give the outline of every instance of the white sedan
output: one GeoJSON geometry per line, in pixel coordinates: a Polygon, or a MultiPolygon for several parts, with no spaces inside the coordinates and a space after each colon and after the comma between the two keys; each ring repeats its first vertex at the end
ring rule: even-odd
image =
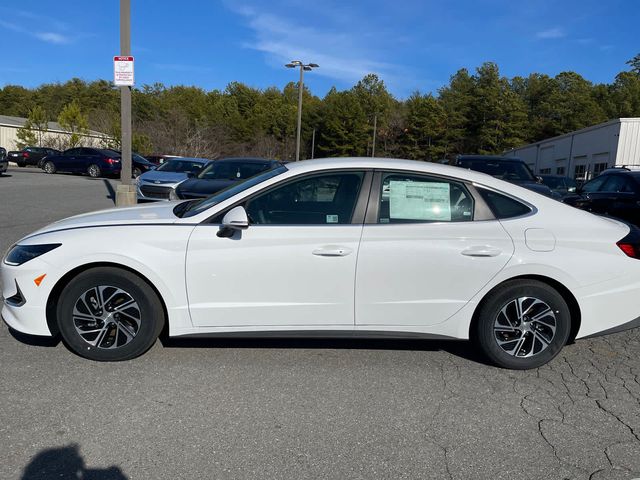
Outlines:
{"type": "Polygon", "coordinates": [[[494,364],[515,369],[535,368],[551,360],[569,340],[638,327],[640,314],[640,237],[634,227],[578,210],[525,189],[473,171],[430,163],[384,159],[342,158],[291,163],[260,174],[204,200],[165,203],[85,214],[56,222],[22,239],[7,252],[2,267],[4,305],[2,316],[11,328],[30,335],[61,335],[69,349],[93,360],[124,360],[138,356],[151,347],[166,324],[169,336],[236,334],[270,335],[383,336],[472,340],[494,364]]]}

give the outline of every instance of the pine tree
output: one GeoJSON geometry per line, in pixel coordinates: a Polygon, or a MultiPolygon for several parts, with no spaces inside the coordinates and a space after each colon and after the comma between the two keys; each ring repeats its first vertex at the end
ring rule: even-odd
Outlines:
{"type": "Polygon", "coordinates": [[[61,127],[70,134],[66,143],[65,148],[72,148],[78,146],[80,143],[82,135],[87,133],[88,129],[88,119],[81,111],[78,101],[74,100],[65,106],[60,113],[57,120],[61,127]]]}

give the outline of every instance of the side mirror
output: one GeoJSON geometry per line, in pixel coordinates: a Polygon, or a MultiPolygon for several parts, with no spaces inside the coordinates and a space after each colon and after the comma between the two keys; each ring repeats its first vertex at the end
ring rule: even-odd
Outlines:
{"type": "Polygon", "coordinates": [[[542,184],[543,182],[543,178],[540,176],[536,176],[536,181],[538,184],[542,184]]]}
{"type": "Polygon", "coordinates": [[[218,237],[231,237],[235,232],[235,231],[247,229],[249,226],[249,220],[246,211],[243,206],[237,206],[227,212],[223,218],[221,227],[217,234],[218,237]]]}

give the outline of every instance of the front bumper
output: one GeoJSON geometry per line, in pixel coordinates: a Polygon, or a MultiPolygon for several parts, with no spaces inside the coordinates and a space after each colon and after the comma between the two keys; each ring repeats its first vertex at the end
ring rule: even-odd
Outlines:
{"type": "Polygon", "coordinates": [[[157,185],[152,183],[138,183],[137,188],[137,195],[139,200],[162,201],[166,201],[170,200],[170,193],[174,188],[174,184],[161,184],[157,185]]]}
{"type": "Polygon", "coordinates": [[[14,267],[3,263],[1,267],[1,275],[2,279],[4,304],[2,310],[2,319],[12,328],[22,333],[33,335],[48,336],[52,335],[47,323],[46,308],[48,297],[57,279],[53,273],[50,265],[36,258],[20,266],[14,267]],[[47,274],[40,284],[36,284],[34,280],[45,273],[47,274]],[[24,300],[20,302],[11,301],[18,295],[24,300]]]}

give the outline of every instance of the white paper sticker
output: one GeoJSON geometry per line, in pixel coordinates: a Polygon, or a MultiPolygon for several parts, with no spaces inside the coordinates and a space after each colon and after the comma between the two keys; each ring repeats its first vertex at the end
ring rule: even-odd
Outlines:
{"type": "Polygon", "coordinates": [[[327,214],[326,217],[326,223],[338,223],[339,221],[339,219],[338,215],[331,214],[327,214]]]}
{"type": "Polygon", "coordinates": [[[441,221],[451,221],[450,183],[424,182],[392,180],[389,184],[390,219],[441,221]]]}

